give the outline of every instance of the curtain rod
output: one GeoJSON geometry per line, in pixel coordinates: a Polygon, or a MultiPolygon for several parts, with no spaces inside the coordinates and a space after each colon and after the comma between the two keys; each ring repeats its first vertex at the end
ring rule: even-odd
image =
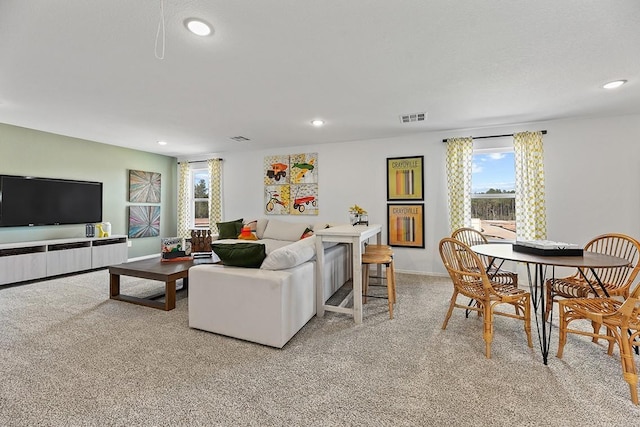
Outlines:
{"type": "MultiPolygon", "coordinates": [[[[485,139],[492,138],[507,137],[514,136],[513,132],[512,134],[494,135],[486,136],[472,137],[472,139],[485,139]]],[[[541,131],[540,131],[543,135],[547,134],[547,130],[543,130],[541,131]]],[[[448,139],[443,139],[443,142],[448,142],[448,139]]]]}
{"type": "MultiPolygon", "coordinates": [[[[200,163],[207,162],[209,159],[205,160],[193,161],[189,161],[187,162],[188,164],[195,163],[200,163]]],[[[213,160],[218,160],[223,161],[223,158],[213,158],[213,160]]]]}

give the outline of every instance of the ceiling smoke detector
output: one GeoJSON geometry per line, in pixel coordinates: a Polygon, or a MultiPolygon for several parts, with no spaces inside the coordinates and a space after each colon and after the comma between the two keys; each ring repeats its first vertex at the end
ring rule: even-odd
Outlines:
{"type": "Polygon", "coordinates": [[[250,141],[250,139],[243,136],[237,136],[229,138],[236,142],[243,142],[250,141]]]}
{"type": "Polygon", "coordinates": [[[400,117],[401,123],[408,123],[421,121],[425,121],[427,114],[428,113],[422,112],[420,113],[416,113],[401,115],[400,117]]]}

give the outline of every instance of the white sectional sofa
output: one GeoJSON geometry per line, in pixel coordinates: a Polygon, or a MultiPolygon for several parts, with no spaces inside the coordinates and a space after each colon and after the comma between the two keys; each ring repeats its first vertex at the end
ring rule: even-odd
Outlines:
{"type": "MultiPolygon", "coordinates": [[[[316,313],[315,236],[299,239],[308,225],[290,223],[276,219],[258,220],[256,233],[259,240],[253,242],[265,244],[267,255],[260,268],[247,268],[216,264],[200,265],[192,267],[189,272],[189,327],[203,330],[279,348],[283,347],[316,313]]],[[[325,273],[324,294],[328,300],[351,276],[349,251],[346,245],[341,244],[325,248],[325,273]]],[[[238,240],[222,240],[215,243],[234,244],[238,240]]]]}

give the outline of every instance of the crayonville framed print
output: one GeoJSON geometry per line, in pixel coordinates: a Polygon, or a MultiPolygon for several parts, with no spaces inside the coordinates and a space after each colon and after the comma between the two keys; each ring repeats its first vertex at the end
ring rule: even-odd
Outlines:
{"type": "Polygon", "coordinates": [[[424,184],[424,175],[423,170],[424,156],[416,156],[412,157],[405,157],[387,158],[387,201],[417,201],[424,200],[424,194],[423,190],[424,184]]]}
{"type": "Polygon", "coordinates": [[[424,204],[397,204],[391,203],[387,205],[388,211],[387,218],[388,216],[387,228],[388,244],[392,246],[421,248],[425,248],[424,233],[424,204]]]}

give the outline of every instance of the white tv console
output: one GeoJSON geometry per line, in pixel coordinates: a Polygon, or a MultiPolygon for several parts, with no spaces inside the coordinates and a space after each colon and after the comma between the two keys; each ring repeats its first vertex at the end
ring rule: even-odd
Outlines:
{"type": "Polygon", "coordinates": [[[74,238],[0,244],[0,285],[38,279],[99,268],[126,262],[128,257],[127,242],[127,236],[121,235],[115,235],[105,238],[74,238]]]}

